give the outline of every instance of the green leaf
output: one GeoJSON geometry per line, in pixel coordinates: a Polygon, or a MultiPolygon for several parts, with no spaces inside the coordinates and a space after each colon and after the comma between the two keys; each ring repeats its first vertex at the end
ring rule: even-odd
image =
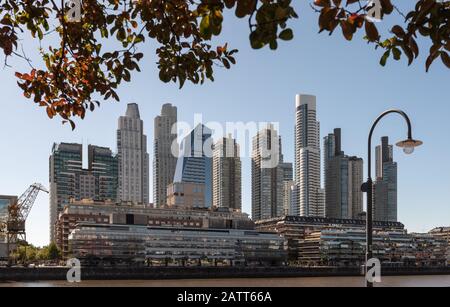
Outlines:
{"type": "Polygon", "coordinates": [[[382,57],[380,61],[380,65],[384,67],[386,64],[387,60],[390,55],[390,50],[389,50],[385,52],[382,57]]]}
{"type": "Polygon", "coordinates": [[[397,48],[393,48],[392,50],[394,59],[398,61],[399,59],[400,61],[401,55],[401,51],[397,48]]]}
{"type": "Polygon", "coordinates": [[[210,39],[211,37],[212,32],[210,26],[210,19],[209,15],[207,15],[203,17],[201,22],[200,25],[200,34],[206,39],[210,39]]]}
{"type": "Polygon", "coordinates": [[[286,41],[292,40],[294,36],[293,31],[290,29],[286,29],[284,30],[279,34],[279,38],[286,41]]]}

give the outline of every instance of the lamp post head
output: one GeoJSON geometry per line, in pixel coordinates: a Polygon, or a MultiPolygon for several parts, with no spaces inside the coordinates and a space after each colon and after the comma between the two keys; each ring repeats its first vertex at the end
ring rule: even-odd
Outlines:
{"type": "Polygon", "coordinates": [[[419,140],[415,140],[411,138],[406,139],[408,140],[401,141],[396,144],[399,147],[403,148],[403,150],[405,154],[411,154],[413,153],[415,148],[420,146],[424,143],[423,142],[419,140]]]}

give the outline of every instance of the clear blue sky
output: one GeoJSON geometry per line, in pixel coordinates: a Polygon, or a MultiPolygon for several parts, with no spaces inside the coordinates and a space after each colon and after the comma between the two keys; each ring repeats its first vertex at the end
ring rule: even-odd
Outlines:
{"type": "MultiPolygon", "coordinates": [[[[243,20],[226,22],[223,33],[223,41],[240,50],[237,56],[238,64],[230,71],[220,70],[216,71],[216,82],[201,86],[187,85],[180,91],[176,85],[161,83],[158,78],[153,46],[149,46],[141,67],[144,72],[134,75],[133,83],[124,85],[120,91],[121,103],[105,102],[98,111],[88,114],[86,119],[78,124],[76,131],[72,132],[68,126],[62,126],[59,119],[49,120],[44,111],[23,97],[14,77],[14,70],[6,68],[1,72],[0,87],[2,103],[0,125],[0,194],[20,195],[32,182],[40,182],[48,186],[48,159],[53,142],[81,142],[116,148],[115,137],[118,117],[125,112],[127,102],[138,102],[149,140],[148,145],[151,154],[153,145],[153,118],[159,114],[162,103],[170,102],[179,107],[179,120],[193,122],[193,113],[202,113],[205,121],[280,121],[285,160],[294,161],[294,115],[295,93],[315,94],[317,98],[322,137],[336,127],[343,129],[343,148],[348,154],[366,157],[366,140],[370,124],[379,113],[390,108],[402,108],[412,117],[415,137],[422,139],[425,143],[413,156],[406,156],[396,148],[395,159],[399,163],[398,190],[399,219],[411,231],[427,231],[434,227],[450,224],[450,164],[449,160],[450,142],[448,135],[450,128],[450,98],[448,91],[450,72],[438,59],[428,74],[424,72],[425,55],[430,45],[424,43],[420,59],[409,68],[404,60],[397,62],[390,61],[385,69],[378,64],[381,55],[357,36],[352,42],[345,41],[339,30],[331,37],[324,33],[318,35],[317,16],[309,7],[306,0],[297,5],[300,18],[292,23],[296,36],[292,42],[280,44],[278,51],[263,50],[255,51],[249,47],[247,22],[243,20]]],[[[28,238],[34,245],[48,244],[48,195],[40,194],[27,222],[28,238]]],[[[393,141],[405,138],[406,127],[400,118],[393,116],[381,124],[374,137],[389,135],[393,141]]],[[[243,165],[243,207],[246,212],[251,212],[250,161],[245,158],[243,165]]],[[[13,60],[22,71],[28,69],[24,63],[13,60]]],[[[26,41],[25,48],[34,48],[37,42],[26,41]]]]}

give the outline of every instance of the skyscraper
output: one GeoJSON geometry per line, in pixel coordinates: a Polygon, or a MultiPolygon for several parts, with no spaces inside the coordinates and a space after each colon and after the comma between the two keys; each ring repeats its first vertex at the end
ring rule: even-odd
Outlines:
{"type": "Polygon", "coordinates": [[[374,194],[373,213],[374,211],[373,219],[377,221],[397,221],[398,218],[397,213],[397,163],[393,161],[393,146],[389,145],[389,141],[388,137],[383,137],[381,146],[376,146],[376,174],[377,178],[374,184],[374,194]]]}
{"type": "Polygon", "coordinates": [[[167,199],[167,186],[173,182],[176,166],[178,153],[177,136],[176,129],[173,129],[177,122],[177,108],[169,104],[164,104],[162,107],[161,115],[156,117],[154,121],[154,150],[153,173],[153,188],[154,204],[157,206],[162,206],[166,205],[167,199]]]}
{"type": "Polygon", "coordinates": [[[363,166],[363,160],[359,158],[346,156],[341,148],[341,129],[337,128],[330,134],[324,138],[325,196],[326,206],[326,217],[330,218],[347,219],[355,219],[359,217],[362,210],[363,201],[362,197],[361,186],[363,182],[362,172],[363,166]]]}
{"type": "Polygon", "coordinates": [[[252,219],[257,220],[268,219],[284,215],[283,193],[284,185],[284,172],[280,165],[280,159],[282,156],[280,143],[280,139],[277,132],[271,124],[268,127],[261,130],[257,134],[253,139],[252,162],[252,219]]]}
{"type": "Polygon", "coordinates": [[[95,199],[110,200],[117,201],[118,183],[118,160],[117,156],[113,154],[110,148],[88,145],[88,167],[95,179],[95,199]]]}
{"type": "Polygon", "coordinates": [[[214,145],[213,158],[213,206],[218,207],[226,207],[238,210],[242,210],[241,164],[240,153],[240,149],[235,139],[233,139],[231,135],[226,138],[222,138],[214,145]]]}
{"type": "Polygon", "coordinates": [[[144,126],[143,122],[140,118],[139,109],[137,104],[128,104],[125,116],[121,116],[118,121],[117,140],[117,144],[119,164],[119,201],[147,204],[149,203],[149,156],[147,150],[147,138],[144,132],[144,126]]]}
{"type": "Polygon", "coordinates": [[[280,162],[280,165],[278,165],[282,168],[283,172],[283,181],[293,181],[293,164],[288,162],[280,162]]]}
{"type": "MultiPolygon", "coordinates": [[[[295,190],[295,183],[293,180],[293,164],[286,162],[280,162],[279,167],[281,168],[283,175],[283,199],[284,215],[298,215],[296,208],[296,204],[294,203],[294,199],[293,194],[295,190]]],[[[280,139],[280,150],[282,150],[281,143],[281,136],[280,139]]],[[[280,159],[283,159],[283,156],[281,155],[280,159]]]]}
{"type": "Polygon", "coordinates": [[[185,137],[180,145],[180,155],[177,162],[173,183],[190,183],[205,184],[205,207],[212,207],[212,181],[212,150],[213,144],[212,135],[212,131],[200,123],[190,134],[185,137]]]}
{"type": "Polygon", "coordinates": [[[62,144],[53,144],[52,153],[49,159],[50,203],[50,240],[54,242],[54,226],[59,214],[71,199],[78,200],[88,199],[97,200],[105,200],[116,201],[117,195],[118,171],[118,165],[117,158],[109,148],[88,145],[88,168],[83,170],[83,146],[79,144],[60,143],[62,144]]]}
{"type": "Polygon", "coordinates": [[[298,190],[297,194],[298,198],[298,210],[301,216],[310,216],[325,217],[325,210],[321,188],[320,169],[320,125],[316,118],[316,97],[309,95],[296,95],[296,114],[295,137],[295,182],[298,190]]]}
{"type": "Polygon", "coordinates": [[[358,157],[349,157],[349,163],[350,187],[349,191],[350,195],[349,203],[351,204],[352,212],[352,219],[359,219],[362,217],[363,209],[363,194],[361,190],[361,187],[364,181],[363,175],[364,163],[363,159],[358,157]]]}
{"type": "Polygon", "coordinates": [[[289,216],[298,216],[298,213],[296,204],[295,197],[294,198],[296,188],[295,183],[292,179],[291,181],[284,181],[283,184],[283,199],[284,215],[289,216]]]}
{"type": "Polygon", "coordinates": [[[381,140],[381,145],[376,146],[375,153],[376,165],[375,163],[376,171],[376,178],[382,178],[383,176],[383,164],[387,162],[392,162],[393,160],[393,145],[389,145],[389,138],[387,137],[382,137],[381,140]]]}
{"type": "Polygon", "coordinates": [[[81,144],[74,144],[62,143],[53,145],[51,155],[49,159],[49,175],[50,197],[50,240],[54,242],[54,226],[59,214],[62,210],[64,205],[68,203],[70,199],[74,197],[76,188],[75,183],[75,173],[82,171],[82,164],[83,150],[81,144]]]}

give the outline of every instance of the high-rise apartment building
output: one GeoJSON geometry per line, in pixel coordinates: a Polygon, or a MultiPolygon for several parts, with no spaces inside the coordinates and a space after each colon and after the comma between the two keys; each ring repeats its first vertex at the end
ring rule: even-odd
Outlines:
{"type": "Polygon", "coordinates": [[[317,119],[317,114],[316,97],[309,95],[296,95],[296,114],[295,137],[295,182],[298,190],[297,194],[298,198],[297,202],[298,210],[301,216],[309,216],[324,217],[325,213],[323,192],[321,188],[320,167],[321,169],[320,156],[320,125],[317,119]]]}
{"type": "Polygon", "coordinates": [[[280,139],[277,132],[271,124],[268,127],[261,130],[257,134],[253,139],[252,162],[252,216],[253,220],[259,220],[268,219],[284,215],[283,192],[285,175],[283,170],[280,166],[282,156],[280,143],[280,139]]]}
{"type": "Polygon", "coordinates": [[[89,145],[88,150],[88,169],[83,169],[83,146],[79,144],[60,143],[62,144],[53,144],[52,153],[49,159],[50,202],[50,240],[54,242],[54,226],[59,214],[71,200],[81,200],[85,199],[98,200],[108,200],[115,201],[117,197],[118,169],[117,157],[113,155],[112,151],[107,148],[89,145]]]}
{"type": "Polygon", "coordinates": [[[242,193],[240,148],[235,139],[230,136],[221,139],[214,145],[213,156],[213,207],[225,207],[237,210],[242,210],[242,193]]]}
{"type": "Polygon", "coordinates": [[[121,116],[118,121],[117,140],[117,144],[119,164],[119,185],[118,197],[120,201],[145,204],[149,204],[149,156],[147,150],[147,138],[144,132],[144,124],[140,117],[139,109],[137,104],[128,104],[125,116],[121,116]]]}
{"type": "Polygon", "coordinates": [[[82,155],[83,157],[83,149],[81,144],[74,144],[63,143],[59,144],[53,144],[52,153],[49,159],[50,207],[50,240],[54,242],[54,226],[57,220],[58,213],[62,211],[64,204],[68,203],[70,199],[74,197],[76,188],[75,183],[75,174],[81,172],[83,164],[82,155]]]}
{"type": "Polygon", "coordinates": [[[383,137],[381,145],[376,147],[376,174],[377,178],[374,186],[373,219],[377,221],[389,221],[394,222],[398,220],[397,213],[397,163],[393,161],[393,146],[389,145],[389,141],[388,137],[383,137]]]}
{"type": "Polygon", "coordinates": [[[349,164],[350,188],[350,196],[349,203],[351,204],[352,212],[352,219],[361,219],[363,212],[363,194],[361,190],[361,187],[364,181],[364,162],[362,158],[356,157],[349,157],[349,164]]]}
{"type": "Polygon", "coordinates": [[[212,150],[213,144],[212,135],[212,131],[204,125],[200,124],[185,137],[180,145],[180,154],[178,159],[173,183],[190,183],[205,184],[205,189],[204,193],[205,199],[205,206],[209,208],[212,204],[213,195],[212,194],[212,150]]]}
{"type": "Polygon", "coordinates": [[[95,197],[92,199],[117,201],[118,183],[118,160],[117,156],[113,154],[110,148],[88,145],[88,168],[95,180],[95,197]]]}
{"type": "Polygon", "coordinates": [[[297,206],[296,205],[295,198],[295,194],[296,188],[295,183],[292,179],[291,181],[284,181],[283,184],[283,199],[284,215],[289,216],[298,216],[297,206]]]}
{"type": "Polygon", "coordinates": [[[283,181],[293,181],[293,164],[288,162],[281,162],[280,165],[283,171],[283,181]]]}
{"type": "Polygon", "coordinates": [[[161,115],[156,117],[154,121],[154,149],[153,172],[153,190],[154,204],[159,207],[167,204],[167,188],[173,181],[177,162],[178,150],[176,126],[177,120],[177,108],[169,104],[164,104],[161,111],[161,115]]]}
{"type": "MultiPolygon", "coordinates": [[[[294,203],[295,197],[294,199],[295,183],[293,180],[293,164],[286,162],[281,162],[278,166],[282,169],[283,177],[283,199],[284,215],[293,215],[299,210],[296,210],[296,204],[294,203]]],[[[281,145],[281,136],[280,138],[280,143],[281,145]]],[[[282,148],[280,145],[280,150],[282,150],[282,148]]],[[[282,158],[284,156],[281,156],[281,160],[282,158]]]]}
{"type": "Polygon", "coordinates": [[[325,197],[326,217],[340,219],[357,219],[362,211],[363,201],[361,187],[363,180],[362,172],[363,170],[363,160],[359,158],[346,156],[341,148],[341,129],[337,128],[330,134],[324,138],[325,197]]]}

